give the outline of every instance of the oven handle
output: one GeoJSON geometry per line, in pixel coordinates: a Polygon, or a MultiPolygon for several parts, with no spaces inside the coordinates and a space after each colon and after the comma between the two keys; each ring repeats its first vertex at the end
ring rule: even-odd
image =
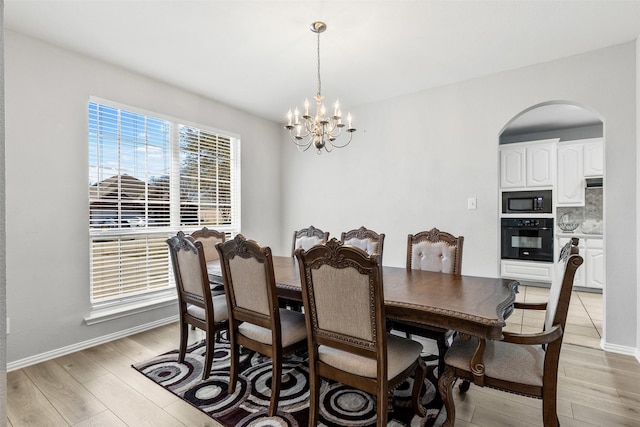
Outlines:
{"type": "Polygon", "coordinates": [[[533,229],[538,230],[553,230],[553,228],[549,227],[512,227],[504,226],[503,229],[512,230],[529,230],[533,229]]]}

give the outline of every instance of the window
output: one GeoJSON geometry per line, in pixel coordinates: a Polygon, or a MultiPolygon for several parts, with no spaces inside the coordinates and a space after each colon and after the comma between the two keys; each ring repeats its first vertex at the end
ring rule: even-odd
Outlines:
{"type": "Polygon", "coordinates": [[[89,127],[89,226],[91,246],[91,301],[94,306],[123,302],[174,289],[166,239],[181,229],[186,233],[205,226],[232,234],[238,234],[240,226],[239,163],[239,139],[202,126],[187,124],[183,121],[144,112],[104,101],[96,102],[92,100],[88,105],[89,127]]]}

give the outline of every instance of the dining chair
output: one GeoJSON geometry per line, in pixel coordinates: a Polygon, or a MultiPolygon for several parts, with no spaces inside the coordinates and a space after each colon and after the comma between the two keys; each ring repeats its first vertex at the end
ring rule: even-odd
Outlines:
{"type": "Polygon", "coordinates": [[[197,327],[205,331],[206,351],[204,369],[202,375],[203,381],[209,377],[214,353],[215,339],[219,332],[229,328],[226,296],[222,295],[213,296],[210,287],[202,243],[195,240],[181,231],[166,241],[168,245],[177,289],[178,296],[180,331],[180,344],[178,358],[179,363],[184,363],[188,337],[188,324],[197,327]]]}
{"type": "MultiPolygon", "coordinates": [[[[454,274],[461,274],[463,244],[464,236],[455,236],[447,232],[441,231],[436,228],[430,230],[408,235],[406,259],[406,270],[422,270],[454,274]]],[[[406,333],[407,339],[412,335],[416,335],[437,341],[439,355],[438,370],[440,375],[444,369],[444,356],[448,347],[448,343],[452,340],[454,332],[448,329],[405,321],[393,321],[392,329],[406,333]]]]}
{"type": "Polygon", "coordinates": [[[206,263],[219,260],[219,256],[215,246],[218,243],[225,242],[226,238],[225,233],[220,231],[209,229],[206,226],[201,229],[195,231],[190,234],[194,239],[199,241],[203,244],[205,259],[206,263]]]}
{"type": "Polygon", "coordinates": [[[363,226],[358,229],[351,230],[347,232],[342,232],[341,237],[341,241],[345,244],[356,246],[371,255],[374,254],[378,254],[382,256],[385,234],[379,234],[372,230],[370,230],[363,226]]]}
{"type": "Polygon", "coordinates": [[[283,356],[305,348],[307,335],[304,315],[298,311],[279,309],[272,255],[270,247],[263,247],[253,240],[247,240],[242,234],[238,234],[234,239],[216,245],[219,254],[229,310],[229,336],[231,347],[231,362],[228,392],[230,396],[235,390],[239,369],[239,358],[240,346],[253,350],[272,359],[272,376],[270,404],[268,413],[270,417],[276,415],[281,383],[283,356]]]}
{"type": "MultiPolygon", "coordinates": [[[[193,232],[190,235],[196,240],[200,241],[203,245],[206,264],[219,261],[219,256],[215,246],[218,243],[225,242],[226,238],[225,232],[209,229],[206,226],[201,229],[193,232]]],[[[213,276],[209,276],[212,290],[217,294],[224,294],[223,283],[213,276]]]]}
{"type": "Polygon", "coordinates": [[[294,231],[292,249],[291,256],[294,256],[296,249],[301,248],[307,250],[314,246],[318,244],[322,244],[327,242],[329,238],[329,232],[323,232],[322,230],[318,229],[311,225],[307,228],[304,228],[300,230],[294,231]]]}
{"type": "Polygon", "coordinates": [[[376,396],[377,408],[377,426],[387,426],[389,394],[413,373],[412,403],[416,414],[424,418],[425,412],[420,402],[420,393],[426,373],[426,366],[421,357],[422,345],[418,342],[386,333],[382,275],[380,254],[368,255],[365,251],[338,241],[334,238],[324,245],[315,246],[307,251],[300,249],[296,251],[300,272],[303,301],[305,305],[310,377],[310,403],[309,426],[317,426],[319,411],[319,401],[321,378],[326,378],[359,389],[376,396]]]}
{"type": "Polygon", "coordinates": [[[542,399],[543,421],[545,427],[559,425],[556,408],[558,365],[575,274],[577,269],[582,265],[583,259],[578,253],[578,238],[572,238],[560,251],[560,259],[556,266],[556,276],[551,286],[548,301],[544,303],[515,303],[513,308],[539,310],[546,310],[543,330],[537,333],[523,334],[504,332],[502,340],[491,340],[480,342],[474,337],[458,337],[452,344],[445,355],[445,369],[439,380],[439,388],[452,426],[455,422],[455,410],[452,400],[452,387],[456,377],[466,380],[460,388],[461,393],[467,392],[469,382],[481,375],[480,385],[522,395],[542,399]],[[483,357],[478,357],[475,353],[478,346],[485,346],[483,357]]]}

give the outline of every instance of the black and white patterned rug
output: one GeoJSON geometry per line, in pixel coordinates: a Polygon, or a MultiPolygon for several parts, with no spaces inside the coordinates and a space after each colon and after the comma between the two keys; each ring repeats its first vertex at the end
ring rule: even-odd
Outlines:
{"type": "MultiPolygon", "coordinates": [[[[306,355],[296,355],[285,357],[283,364],[283,377],[277,416],[267,418],[271,381],[271,359],[253,352],[240,355],[241,367],[235,394],[229,395],[227,391],[229,376],[230,353],[228,341],[217,343],[210,377],[205,381],[201,380],[205,353],[204,340],[188,347],[184,364],[177,363],[177,349],[141,363],[132,366],[141,373],[226,426],[308,426],[309,395],[308,380],[309,375],[306,355]]],[[[376,416],[375,398],[368,394],[341,384],[323,380],[321,387],[320,426],[375,426],[376,416]]],[[[394,391],[393,411],[389,413],[389,426],[432,426],[440,423],[444,414],[441,401],[436,392],[437,386],[436,369],[437,361],[434,355],[428,363],[428,372],[423,387],[421,400],[427,411],[427,418],[416,417],[411,405],[412,379],[407,380],[394,391]]]]}

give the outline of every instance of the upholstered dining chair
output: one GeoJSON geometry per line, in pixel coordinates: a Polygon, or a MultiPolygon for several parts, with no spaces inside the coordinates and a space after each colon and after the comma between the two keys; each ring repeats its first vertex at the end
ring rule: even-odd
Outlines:
{"type": "MultiPolygon", "coordinates": [[[[203,245],[206,263],[219,261],[219,256],[215,246],[216,244],[225,242],[226,238],[225,233],[220,231],[209,229],[206,226],[201,229],[193,232],[190,235],[196,240],[200,241],[203,245]]],[[[213,290],[218,294],[224,293],[223,284],[217,279],[210,275],[210,280],[213,290]]]]}
{"type": "Polygon", "coordinates": [[[190,234],[194,239],[199,241],[203,244],[205,259],[207,263],[219,260],[219,256],[215,246],[218,243],[225,242],[226,238],[225,233],[220,231],[209,229],[206,226],[201,229],[195,231],[190,234]]]}
{"type": "MultiPolygon", "coordinates": [[[[408,235],[406,261],[406,270],[423,270],[454,274],[461,274],[464,236],[455,236],[447,232],[441,231],[436,228],[430,230],[408,235]]],[[[442,373],[444,369],[444,356],[448,347],[448,342],[453,338],[453,331],[441,328],[410,322],[394,321],[392,325],[393,329],[406,333],[408,338],[412,335],[416,335],[435,340],[438,346],[439,356],[438,373],[442,373]]]]}
{"type": "Polygon", "coordinates": [[[355,246],[365,251],[370,255],[374,254],[378,254],[382,256],[385,234],[379,234],[372,230],[370,230],[363,226],[358,229],[351,230],[347,232],[342,232],[341,237],[341,241],[346,244],[355,246]]]}
{"type": "Polygon", "coordinates": [[[310,380],[310,405],[309,426],[316,426],[318,419],[321,376],[339,382],[375,395],[377,403],[377,426],[386,426],[389,406],[389,393],[410,375],[415,372],[412,401],[416,413],[422,417],[426,416],[419,397],[426,373],[426,366],[420,357],[422,345],[414,341],[386,333],[382,273],[379,254],[369,255],[361,249],[342,244],[334,238],[324,245],[315,246],[306,253],[303,248],[296,251],[300,272],[303,301],[305,306],[308,341],[310,380]]]}
{"type": "Polygon", "coordinates": [[[513,308],[540,310],[546,310],[544,328],[541,332],[530,334],[522,334],[503,332],[503,339],[498,341],[489,340],[480,344],[485,345],[483,358],[478,358],[475,354],[479,344],[478,339],[473,337],[466,339],[459,337],[452,343],[445,357],[445,370],[439,381],[439,389],[444,401],[451,425],[455,424],[455,407],[451,404],[453,383],[457,377],[466,380],[459,389],[463,393],[467,391],[469,382],[473,382],[475,377],[483,373],[481,385],[523,395],[542,399],[543,421],[545,427],[559,425],[556,407],[558,365],[575,273],[583,262],[583,258],[578,254],[578,238],[572,238],[561,250],[560,259],[556,267],[556,276],[551,286],[548,302],[538,304],[516,303],[513,308]]]}
{"type": "Polygon", "coordinates": [[[210,372],[214,353],[215,337],[221,330],[228,329],[228,317],[227,302],[224,295],[213,296],[210,287],[202,242],[197,241],[181,232],[167,240],[177,289],[178,297],[180,329],[180,342],[178,362],[183,364],[186,351],[188,336],[188,324],[197,327],[205,331],[206,351],[204,369],[201,378],[208,379],[210,372]]]}
{"type": "Polygon", "coordinates": [[[305,348],[307,336],[304,315],[300,312],[278,308],[278,301],[271,248],[262,247],[255,241],[246,239],[241,233],[233,239],[216,245],[219,254],[229,310],[229,335],[231,347],[231,363],[228,393],[232,394],[235,390],[239,368],[239,347],[242,346],[272,358],[272,377],[269,416],[274,416],[277,410],[281,381],[283,356],[305,348]]]}
{"type": "Polygon", "coordinates": [[[300,230],[294,231],[293,238],[292,250],[291,255],[294,256],[296,249],[301,248],[307,250],[314,246],[318,244],[322,244],[327,242],[329,238],[329,232],[323,232],[322,230],[318,229],[311,225],[307,228],[304,228],[300,230]]]}
{"type": "MultiPolygon", "coordinates": [[[[208,229],[206,226],[201,229],[195,231],[190,234],[191,237],[201,242],[204,250],[204,254],[206,263],[217,262],[219,259],[218,253],[215,247],[216,243],[224,242],[226,238],[225,233],[216,230],[208,229]]],[[[213,296],[224,294],[224,287],[221,279],[216,276],[208,275],[213,296]]],[[[216,335],[216,340],[219,341],[220,336],[218,332],[216,335]]],[[[192,324],[192,329],[196,329],[195,328],[192,324]]]]}

